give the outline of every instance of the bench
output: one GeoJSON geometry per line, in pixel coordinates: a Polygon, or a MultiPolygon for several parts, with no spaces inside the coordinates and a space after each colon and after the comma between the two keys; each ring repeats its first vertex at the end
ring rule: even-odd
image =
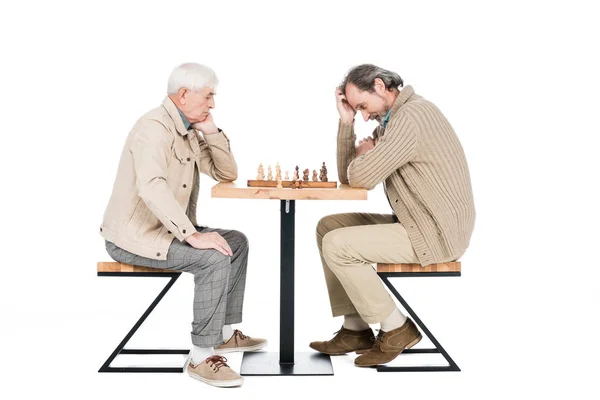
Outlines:
{"type": "Polygon", "coordinates": [[[180,276],[182,272],[153,268],[136,266],[115,262],[97,262],[97,276],[126,277],[165,277],[170,278],[168,282],[156,298],[127,334],[100,368],[98,372],[161,372],[182,373],[186,364],[181,367],[112,367],[111,364],[116,357],[121,354],[176,354],[189,355],[189,349],[127,349],[123,348],[173,285],[180,276]]]}
{"type": "Polygon", "coordinates": [[[431,349],[406,349],[402,353],[441,353],[448,363],[448,366],[377,366],[377,372],[384,372],[432,371],[461,371],[458,366],[440,344],[417,315],[389,281],[389,278],[396,277],[452,277],[461,276],[461,262],[448,262],[446,263],[434,264],[424,267],[419,264],[377,264],[377,273],[384,283],[399,301],[413,320],[430,340],[434,344],[435,348],[431,349]]]}

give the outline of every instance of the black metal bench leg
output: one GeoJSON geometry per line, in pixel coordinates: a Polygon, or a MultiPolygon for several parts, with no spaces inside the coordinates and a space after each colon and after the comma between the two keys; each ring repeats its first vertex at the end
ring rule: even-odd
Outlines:
{"type": "Polygon", "coordinates": [[[170,280],[152,303],[101,367],[98,372],[158,372],[179,373],[183,372],[185,365],[181,367],[111,367],[110,365],[115,358],[120,354],[180,354],[185,355],[189,354],[189,349],[123,349],[127,343],[150,314],[170,289],[181,274],[177,273],[170,274],[168,273],[159,273],[155,274],[151,273],[138,274],[118,273],[98,273],[99,276],[141,276],[164,277],[170,277],[170,280]]]}
{"type": "Polygon", "coordinates": [[[406,372],[427,371],[431,372],[440,371],[461,371],[458,366],[432,334],[426,326],[399,293],[391,283],[386,275],[379,273],[382,280],[395,296],[413,319],[415,323],[419,326],[424,333],[431,341],[435,347],[434,349],[408,349],[403,351],[403,354],[418,353],[441,353],[448,363],[448,366],[377,366],[377,372],[406,372]]]}

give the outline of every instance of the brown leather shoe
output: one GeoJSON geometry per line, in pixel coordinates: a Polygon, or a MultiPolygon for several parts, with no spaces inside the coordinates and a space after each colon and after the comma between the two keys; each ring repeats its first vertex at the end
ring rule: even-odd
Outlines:
{"type": "Polygon", "coordinates": [[[332,355],[340,355],[345,354],[359,350],[369,350],[373,345],[372,339],[374,334],[371,328],[361,331],[354,331],[346,329],[342,325],[342,327],[331,340],[318,342],[311,342],[309,346],[313,349],[325,354],[332,355]]]}
{"type": "Polygon", "coordinates": [[[417,327],[408,317],[406,322],[399,328],[386,332],[380,330],[372,348],[368,351],[356,358],[354,364],[360,367],[367,367],[379,365],[387,363],[393,360],[404,350],[412,347],[420,341],[422,336],[417,327]]]}

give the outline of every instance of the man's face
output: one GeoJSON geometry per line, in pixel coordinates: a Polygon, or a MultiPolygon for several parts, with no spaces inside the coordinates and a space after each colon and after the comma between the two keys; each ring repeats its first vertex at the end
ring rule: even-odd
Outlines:
{"type": "Polygon", "coordinates": [[[209,114],[211,109],[215,107],[214,97],[216,93],[214,88],[204,88],[198,91],[192,91],[181,88],[178,94],[181,110],[191,123],[201,122],[205,120],[209,114]]]}
{"type": "Polygon", "coordinates": [[[355,85],[351,83],[347,84],[345,92],[348,103],[356,111],[361,113],[365,121],[372,120],[376,120],[381,124],[390,108],[390,106],[385,98],[380,94],[378,89],[385,91],[385,87],[379,89],[376,82],[374,92],[364,91],[359,90],[355,85]]]}

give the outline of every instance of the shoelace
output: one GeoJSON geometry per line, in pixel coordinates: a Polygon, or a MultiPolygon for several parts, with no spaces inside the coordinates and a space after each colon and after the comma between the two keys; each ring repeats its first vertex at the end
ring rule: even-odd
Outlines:
{"type": "Polygon", "coordinates": [[[227,360],[224,356],[213,355],[213,356],[207,358],[206,361],[209,365],[216,372],[222,367],[230,367],[226,364],[227,360]]]}
{"type": "Polygon", "coordinates": [[[374,344],[378,341],[383,343],[383,337],[384,333],[381,329],[377,329],[378,333],[379,334],[375,337],[371,337],[371,341],[375,343],[374,344]]]}
{"type": "Polygon", "coordinates": [[[250,338],[250,337],[245,335],[239,330],[235,329],[233,335],[238,337],[242,340],[250,338]]]}

